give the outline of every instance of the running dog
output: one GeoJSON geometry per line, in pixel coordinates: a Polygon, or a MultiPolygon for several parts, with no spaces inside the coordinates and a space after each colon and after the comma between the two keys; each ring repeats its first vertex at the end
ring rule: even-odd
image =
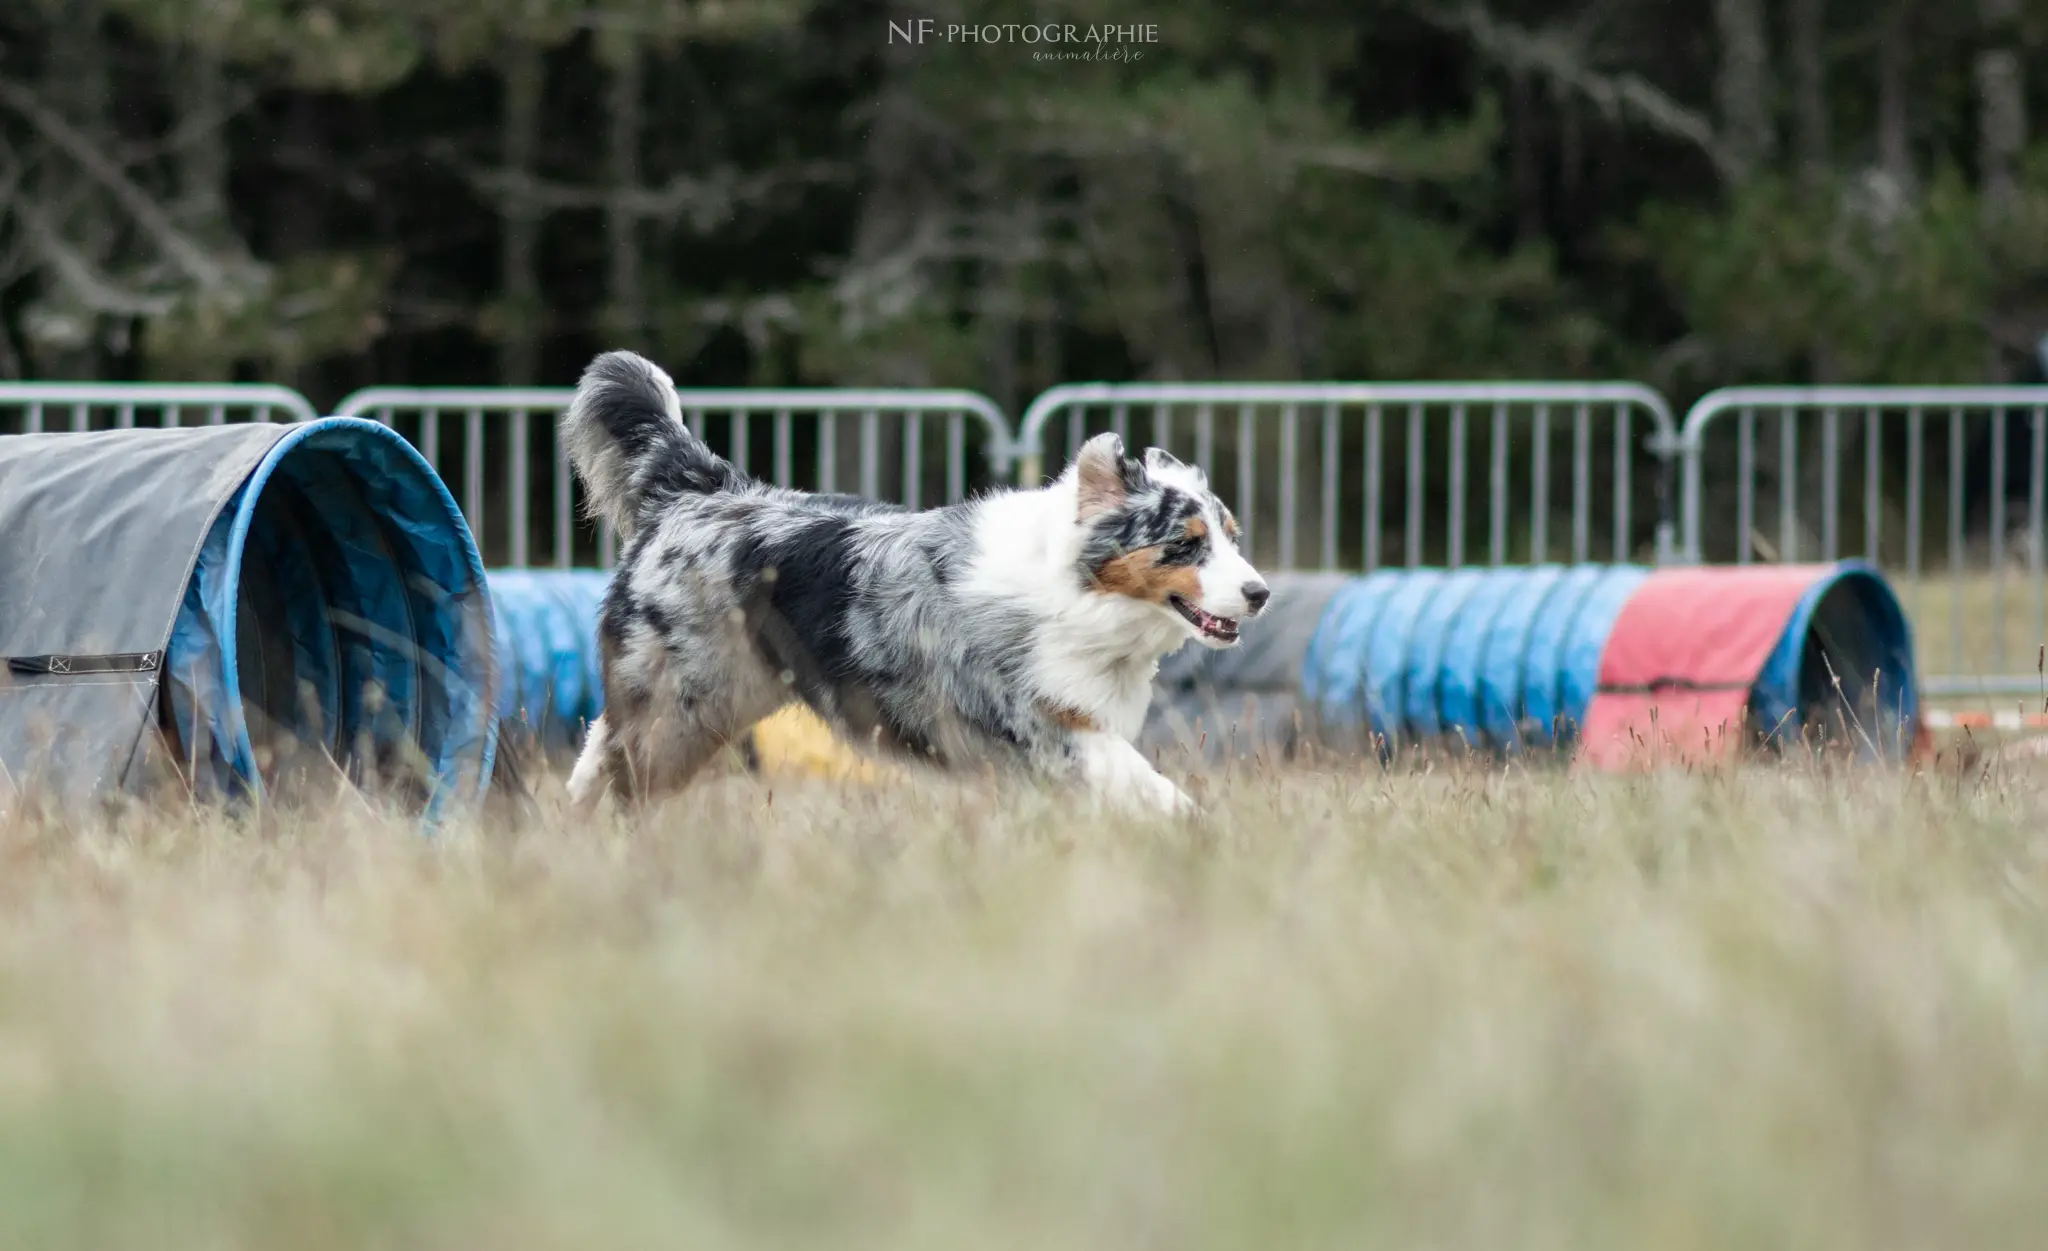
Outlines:
{"type": "Polygon", "coordinates": [[[1001,491],[942,508],[915,511],[858,497],[808,493],[757,482],[714,453],[684,424],[674,383],[660,367],[628,351],[599,355],[584,373],[561,430],[593,514],[611,524],[623,547],[597,626],[606,708],[592,725],[568,786],[574,803],[587,809],[608,789],[629,804],[678,790],[726,743],[768,714],[799,698],[856,747],[952,769],[1013,768],[1079,786],[1101,800],[1172,813],[1191,812],[1193,801],[1152,767],[1131,741],[1143,725],[1159,660],[1191,639],[1211,648],[1229,648],[1269,600],[1268,586],[1237,548],[1239,525],[1196,469],[1155,448],[1133,459],[1113,433],[1092,438],[1061,477],[1040,489],[1001,491]]]}

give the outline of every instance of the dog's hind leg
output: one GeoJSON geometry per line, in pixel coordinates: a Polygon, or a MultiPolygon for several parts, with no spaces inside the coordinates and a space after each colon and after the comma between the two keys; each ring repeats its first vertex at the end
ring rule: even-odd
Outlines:
{"type": "Polygon", "coordinates": [[[682,789],[726,747],[739,743],[752,725],[787,702],[787,690],[754,667],[739,663],[718,674],[701,673],[702,682],[690,681],[692,675],[671,670],[663,684],[660,696],[631,710],[638,715],[616,716],[609,709],[602,719],[607,725],[591,766],[603,783],[622,805],[632,806],[653,801],[682,789]]]}

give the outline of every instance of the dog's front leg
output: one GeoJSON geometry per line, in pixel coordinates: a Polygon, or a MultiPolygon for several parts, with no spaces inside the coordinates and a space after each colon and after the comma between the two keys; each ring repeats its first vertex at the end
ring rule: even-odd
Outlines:
{"type": "Polygon", "coordinates": [[[587,727],[585,743],[576,761],[567,785],[572,807],[585,816],[595,809],[605,790],[605,757],[608,750],[608,733],[605,720],[601,714],[587,727]]]}
{"type": "Polygon", "coordinates": [[[1161,775],[1132,743],[1111,733],[1091,730],[1077,734],[1076,741],[1081,778],[1085,787],[1101,800],[1125,806],[1177,815],[1189,815],[1197,811],[1194,801],[1168,779],[1161,775]]]}

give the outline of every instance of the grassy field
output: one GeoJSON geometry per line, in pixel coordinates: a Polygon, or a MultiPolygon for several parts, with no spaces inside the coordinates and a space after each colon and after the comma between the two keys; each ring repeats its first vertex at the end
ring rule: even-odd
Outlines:
{"type": "Polygon", "coordinates": [[[206,816],[0,823],[0,1247],[128,1248],[1058,1247],[1857,1248],[2038,1245],[2048,1210],[2048,792],[2039,776],[1993,771],[1825,775],[1813,771],[1623,779],[1337,768],[1247,773],[1211,787],[1209,818],[1185,827],[1106,821],[1031,791],[868,789],[722,778],[639,824],[565,822],[549,790],[538,822],[450,832],[434,845],[358,809],[235,827],[206,816]]]}

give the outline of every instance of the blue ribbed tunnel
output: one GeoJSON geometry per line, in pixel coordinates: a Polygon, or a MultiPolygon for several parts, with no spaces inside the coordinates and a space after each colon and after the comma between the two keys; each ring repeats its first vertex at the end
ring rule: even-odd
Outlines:
{"type": "Polygon", "coordinates": [[[488,583],[496,611],[494,645],[501,677],[497,709],[504,731],[526,735],[551,754],[572,749],[580,740],[584,727],[602,712],[603,698],[595,626],[610,575],[601,570],[504,570],[491,571],[488,583]]]}
{"type": "Polygon", "coordinates": [[[1596,685],[1600,649],[1622,605],[1647,572],[1636,566],[1382,570],[1358,580],[1332,598],[1308,647],[1301,672],[1302,691],[1326,727],[1368,731],[1387,746],[1449,738],[1477,747],[1511,750],[1569,742],[1596,685]]]}
{"type": "Polygon", "coordinates": [[[175,622],[166,655],[167,732],[199,777],[231,792],[273,785],[302,751],[328,758],[361,784],[425,786],[432,796],[477,790],[489,776],[495,740],[487,606],[479,555],[460,512],[433,470],[399,435],[371,421],[332,418],[293,427],[269,449],[208,530],[175,622]]]}

